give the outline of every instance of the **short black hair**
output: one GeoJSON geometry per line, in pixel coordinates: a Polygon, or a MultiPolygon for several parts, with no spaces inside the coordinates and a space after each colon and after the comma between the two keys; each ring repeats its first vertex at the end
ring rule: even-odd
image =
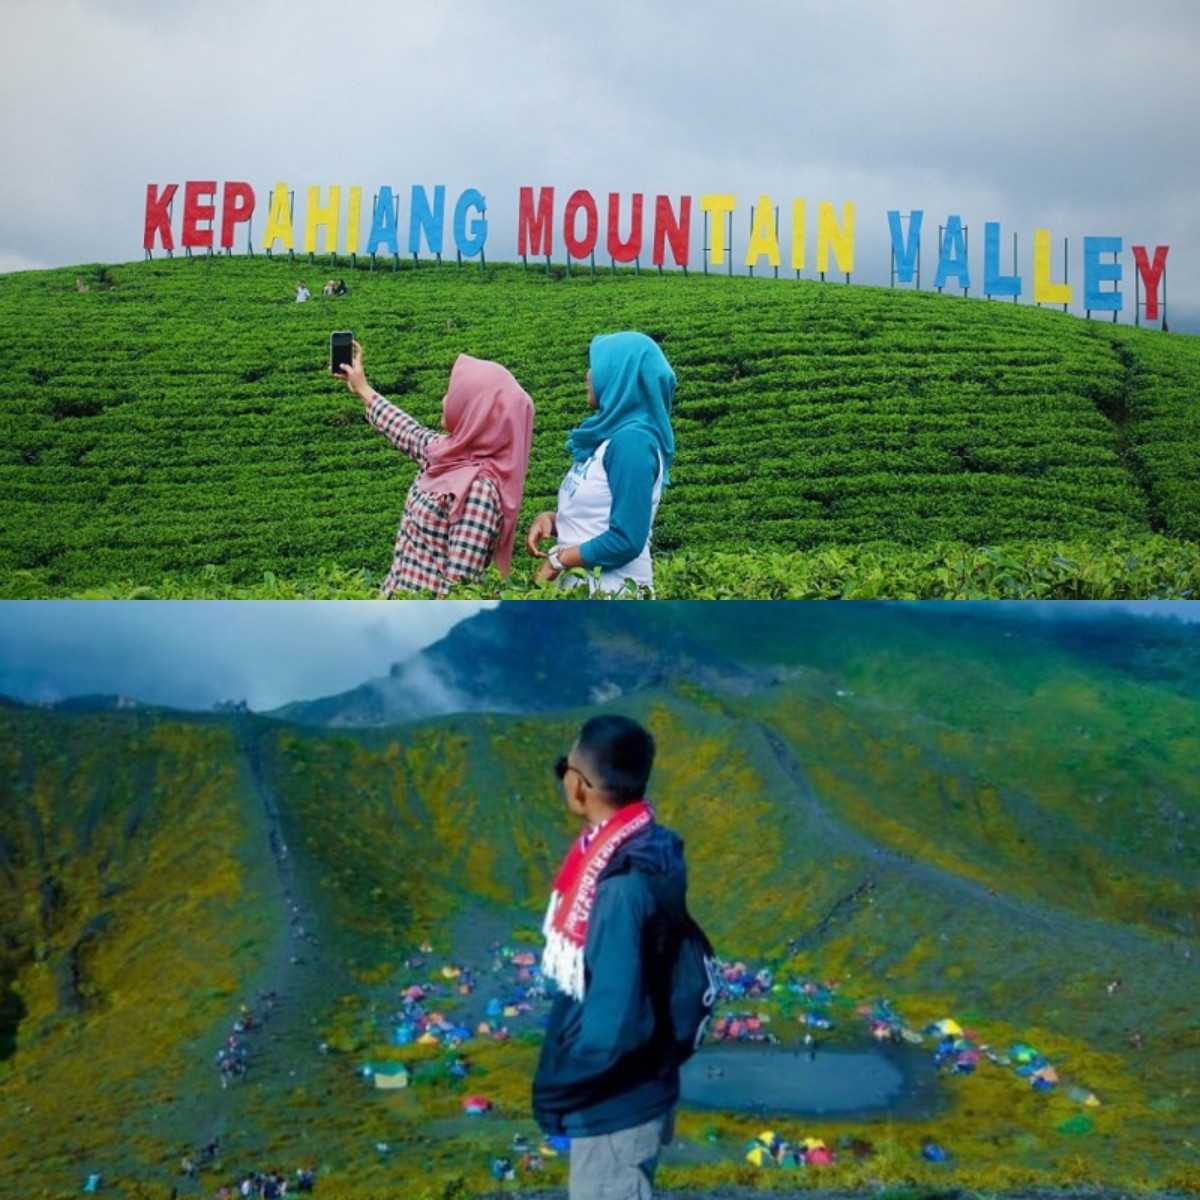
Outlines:
{"type": "Polygon", "coordinates": [[[578,737],[578,749],[599,777],[596,782],[621,805],[644,798],[655,755],[655,741],[650,732],[633,719],[617,714],[604,714],[590,718],[583,726],[578,737]]]}

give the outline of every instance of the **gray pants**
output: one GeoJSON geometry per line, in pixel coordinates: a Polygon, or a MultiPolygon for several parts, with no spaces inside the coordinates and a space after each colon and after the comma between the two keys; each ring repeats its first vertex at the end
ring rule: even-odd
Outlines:
{"type": "Polygon", "coordinates": [[[635,1127],[606,1135],[572,1138],[570,1146],[569,1175],[569,1200],[651,1200],[653,1180],[661,1147],[670,1142],[673,1134],[673,1112],[635,1127]]]}

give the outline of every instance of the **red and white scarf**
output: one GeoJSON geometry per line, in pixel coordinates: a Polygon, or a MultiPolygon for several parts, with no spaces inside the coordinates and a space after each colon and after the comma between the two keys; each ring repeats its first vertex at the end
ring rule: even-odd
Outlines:
{"type": "Polygon", "coordinates": [[[546,942],[542,958],[542,973],[575,999],[582,1000],[584,992],[584,953],[588,924],[599,878],[617,850],[632,836],[653,823],[655,814],[647,801],[641,800],[622,807],[595,831],[588,831],[573,843],[555,879],[543,926],[546,942]]]}

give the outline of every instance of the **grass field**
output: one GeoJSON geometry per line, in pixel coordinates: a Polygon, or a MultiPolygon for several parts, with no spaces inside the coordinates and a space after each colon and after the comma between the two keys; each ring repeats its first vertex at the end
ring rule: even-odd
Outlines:
{"type": "MultiPolygon", "coordinates": [[[[636,327],[659,339],[678,374],[676,463],[654,534],[664,595],[1187,595],[1198,585],[1200,525],[1200,340],[1078,319],[1057,312],[932,294],[759,278],[523,271],[519,266],[364,270],[263,258],[179,259],[0,276],[0,344],[9,367],[0,382],[0,594],[9,596],[122,595],[370,595],[385,572],[404,494],[416,471],[362,421],[360,404],[326,374],[328,332],[351,327],[366,347],[371,382],[426,423],[436,425],[449,368],[460,351],[505,362],[533,396],[538,411],[522,522],[552,503],[566,465],[566,432],[585,415],[583,376],[593,334],[636,327]],[[294,304],[295,280],[345,276],[349,296],[294,304]]],[[[509,594],[525,594],[531,564],[519,554],[509,594]]],[[[497,576],[483,590],[504,591],[497,576]]]]}

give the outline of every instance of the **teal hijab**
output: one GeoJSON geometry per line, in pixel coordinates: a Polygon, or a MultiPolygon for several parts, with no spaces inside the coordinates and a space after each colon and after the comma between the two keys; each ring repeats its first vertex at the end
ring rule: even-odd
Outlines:
{"type": "Polygon", "coordinates": [[[597,409],[570,432],[566,446],[576,463],[591,457],[599,445],[620,430],[633,426],[643,429],[655,442],[664,464],[663,485],[667,484],[675,447],[670,415],[677,378],[660,347],[646,334],[629,331],[596,336],[590,345],[589,360],[597,409]]]}

